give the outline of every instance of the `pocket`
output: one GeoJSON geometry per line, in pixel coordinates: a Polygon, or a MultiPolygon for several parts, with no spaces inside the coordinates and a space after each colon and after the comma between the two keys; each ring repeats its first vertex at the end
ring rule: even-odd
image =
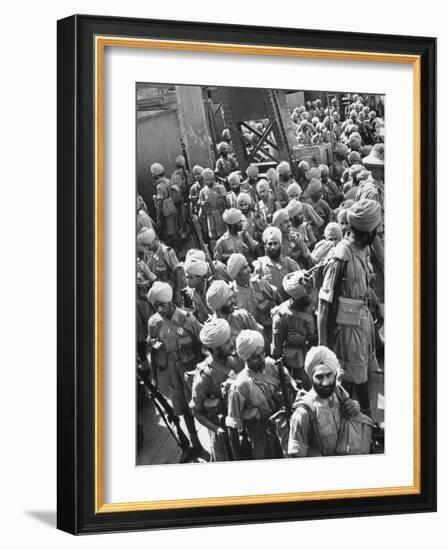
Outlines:
{"type": "Polygon", "coordinates": [[[167,197],[169,198],[164,199],[162,203],[162,210],[163,214],[165,217],[176,214],[177,210],[173,200],[171,197],[167,197]]]}
{"type": "Polygon", "coordinates": [[[363,300],[354,299],[345,297],[339,297],[338,302],[338,310],[336,318],[336,323],[343,325],[359,326],[361,321],[361,311],[364,305],[363,300]]]}

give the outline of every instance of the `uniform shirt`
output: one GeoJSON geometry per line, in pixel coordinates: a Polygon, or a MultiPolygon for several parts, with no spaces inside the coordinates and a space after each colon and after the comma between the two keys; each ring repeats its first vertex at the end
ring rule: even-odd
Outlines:
{"type": "Polygon", "coordinates": [[[218,176],[222,178],[226,178],[230,173],[236,171],[238,168],[238,164],[234,156],[228,154],[226,158],[220,156],[216,163],[215,172],[218,176]]]}
{"type": "Polygon", "coordinates": [[[288,367],[302,368],[304,364],[305,341],[317,334],[316,318],[313,311],[309,307],[304,311],[297,311],[291,308],[291,298],[277,307],[272,312],[272,328],[273,326],[272,352],[275,357],[284,357],[285,363],[288,367]],[[290,333],[303,336],[303,345],[294,345],[290,343],[288,339],[290,333]]]}
{"type": "Polygon", "coordinates": [[[254,274],[265,279],[276,288],[283,300],[289,299],[289,297],[283,288],[283,278],[289,273],[299,270],[299,265],[292,259],[281,255],[278,261],[273,260],[268,256],[263,256],[254,261],[254,274]]]}
{"type": "Polygon", "coordinates": [[[243,237],[243,233],[239,233],[236,235],[231,235],[227,230],[217,241],[214,252],[214,259],[226,263],[229,257],[233,253],[242,253],[250,264],[252,260],[249,245],[254,248],[259,244],[247,233],[243,237]]]}
{"type": "Polygon", "coordinates": [[[250,195],[252,200],[252,203],[256,203],[258,199],[258,194],[256,188],[256,181],[254,185],[248,178],[242,182],[240,188],[241,186],[241,191],[246,193],[250,195]]]}
{"type": "Polygon", "coordinates": [[[270,191],[266,202],[262,200],[258,200],[257,209],[266,224],[272,220],[272,214],[280,208],[280,204],[275,199],[270,191]]]}
{"type": "Polygon", "coordinates": [[[309,223],[307,222],[301,224],[301,225],[297,227],[291,226],[291,232],[299,234],[304,242],[308,249],[312,249],[316,242],[316,238],[309,223]]]}
{"type": "Polygon", "coordinates": [[[213,312],[206,304],[206,287],[201,293],[196,289],[187,286],[183,291],[186,295],[193,305],[192,312],[201,323],[204,323],[207,319],[213,312]]]}
{"type": "Polygon", "coordinates": [[[160,242],[155,252],[149,251],[146,252],[144,260],[147,265],[149,270],[156,276],[157,280],[171,284],[174,288],[176,279],[175,274],[176,269],[180,267],[180,263],[174,250],[164,244],[164,243],[160,242]]]}
{"type": "Polygon", "coordinates": [[[282,255],[289,257],[296,261],[301,269],[309,269],[313,263],[310,252],[301,234],[295,231],[291,231],[286,234],[282,234],[282,255]]]}
{"type": "Polygon", "coordinates": [[[212,187],[206,185],[202,187],[199,193],[199,204],[205,214],[210,214],[212,211],[223,212],[225,208],[225,201],[226,191],[223,185],[215,182],[212,187]]]}
{"type": "Polygon", "coordinates": [[[173,365],[181,363],[191,363],[197,356],[197,351],[200,347],[199,333],[202,328],[202,324],[191,314],[176,307],[171,319],[167,319],[158,313],[153,314],[148,322],[148,335],[149,341],[159,341],[163,344],[163,348],[157,351],[158,365],[173,365]]]}
{"type": "Polygon", "coordinates": [[[280,297],[275,287],[266,281],[255,276],[252,276],[247,287],[241,286],[235,280],[232,285],[238,308],[246,309],[255,319],[259,323],[264,326],[269,326],[271,323],[270,309],[280,302],[280,297]]]}
{"type": "Polygon", "coordinates": [[[164,177],[162,177],[157,179],[156,184],[156,199],[157,201],[166,199],[167,198],[171,196],[170,191],[171,187],[171,183],[170,180],[164,177]]]}
{"type": "Polygon", "coordinates": [[[319,438],[322,446],[322,451],[317,444],[309,411],[305,407],[299,406],[295,409],[290,422],[290,433],[288,445],[288,453],[301,457],[312,456],[326,456],[335,455],[338,442],[340,426],[341,426],[341,415],[339,402],[335,393],[328,398],[320,398],[313,388],[301,399],[307,403],[315,415],[319,438]]]}
{"type": "MultiPolygon", "coordinates": [[[[277,368],[273,359],[269,357],[265,359],[265,369],[261,372],[256,372],[250,369],[246,366],[237,376],[230,388],[228,400],[228,414],[226,421],[226,426],[236,429],[242,429],[244,426],[243,413],[246,408],[258,408],[259,420],[266,420],[277,410],[278,406],[275,398],[280,389],[280,382],[277,368]]],[[[290,382],[290,376],[285,368],[285,379],[290,382]]]]}
{"type": "Polygon", "coordinates": [[[326,200],[320,199],[316,202],[309,198],[305,202],[312,206],[317,215],[322,218],[324,223],[323,225],[327,225],[331,221],[332,213],[331,209],[326,200]]]}
{"type": "Polygon", "coordinates": [[[193,211],[193,212],[197,214],[199,209],[199,195],[201,190],[203,186],[204,185],[197,181],[194,182],[190,189],[189,198],[193,211]]]}

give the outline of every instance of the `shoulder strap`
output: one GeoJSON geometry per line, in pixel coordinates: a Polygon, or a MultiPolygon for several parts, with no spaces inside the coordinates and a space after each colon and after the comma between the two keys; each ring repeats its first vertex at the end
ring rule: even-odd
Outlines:
{"type": "Polygon", "coordinates": [[[302,399],[297,402],[295,409],[300,407],[305,409],[308,413],[310,421],[310,424],[312,428],[312,436],[311,440],[314,445],[318,448],[322,456],[324,456],[324,450],[322,442],[320,436],[317,423],[317,418],[315,408],[309,403],[303,399],[302,399]]]}

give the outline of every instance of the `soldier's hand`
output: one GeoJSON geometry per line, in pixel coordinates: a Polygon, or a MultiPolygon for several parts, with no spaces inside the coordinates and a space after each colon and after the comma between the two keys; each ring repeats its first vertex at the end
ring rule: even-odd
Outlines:
{"type": "Polygon", "coordinates": [[[341,412],[344,417],[347,418],[354,416],[359,413],[359,405],[354,400],[347,398],[349,399],[347,399],[341,403],[341,412]]]}
{"type": "Polygon", "coordinates": [[[222,436],[226,433],[225,432],[224,428],[220,427],[218,427],[216,431],[216,435],[218,436],[222,436]]]}

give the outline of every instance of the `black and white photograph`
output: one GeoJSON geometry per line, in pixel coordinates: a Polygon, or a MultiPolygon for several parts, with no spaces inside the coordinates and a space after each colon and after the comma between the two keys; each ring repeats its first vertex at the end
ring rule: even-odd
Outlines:
{"type": "Polygon", "coordinates": [[[136,215],[137,421],[137,465],[272,459],[383,453],[385,444],[384,339],[384,238],[385,96],[369,92],[316,91],[136,83],[136,139],[137,211],[136,215]]]}

